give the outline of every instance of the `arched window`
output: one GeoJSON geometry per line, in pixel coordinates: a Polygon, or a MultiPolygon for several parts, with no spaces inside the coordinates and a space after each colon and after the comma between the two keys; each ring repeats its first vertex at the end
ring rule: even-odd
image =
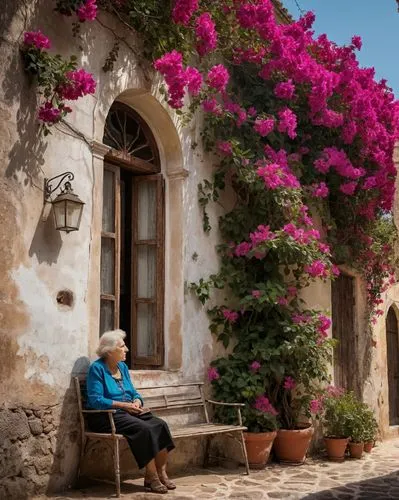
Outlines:
{"type": "Polygon", "coordinates": [[[100,334],[109,329],[120,328],[127,332],[126,343],[130,350],[127,362],[132,367],[157,367],[163,364],[164,352],[163,325],[164,293],[164,185],[160,170],[159,155],[155,140],[148,126],[140,116],[129,107],[121,103],[114,103],[109,112],[106,122],[103,143],[112,148],[105,158],[104,171],[101,258],[101,285],[100,334]]]}

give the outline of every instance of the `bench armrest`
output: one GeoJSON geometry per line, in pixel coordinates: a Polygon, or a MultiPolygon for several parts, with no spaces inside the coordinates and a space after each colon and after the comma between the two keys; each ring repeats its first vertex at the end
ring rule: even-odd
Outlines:
{"type": "Polygon", "coordinates": [[[107,410],[82,410],[82,413],[87,413],[91,414],[96,413],[116,413],[116,410],[113,410],[109,409],[107,410]]]}
{"type": "Polygon", "coordinates": [[[113,416],[116,412],[116,410],[109,409],[105,410],[83,410],[82,408],[82,414],[99,414],[103,413],[104,414],[108,414],[108,416],[111,428],[111,434],[114,435],[116,434],[116,430],[114,421],[113,416]]]}
{"type": "Polygon", "coordinates": [[[245,407],[245,404],[243,403],[230,403],[220,402],[212,400],[207,399],[206,402],[209,403],[217,405],[227,406],[238,407],[245,407]]]}

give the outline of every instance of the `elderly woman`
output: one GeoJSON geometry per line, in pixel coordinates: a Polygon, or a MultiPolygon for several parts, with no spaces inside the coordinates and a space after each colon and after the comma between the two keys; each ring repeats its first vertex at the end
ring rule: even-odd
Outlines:
{"type": "MultiPolygon", "coordinates": [[[[174,447],[168,426],[163,420],[154,416],[150,413],[140,413],[143,406],[143,400],[132,384],[127,366],[124,362],[128,349],[124,343],[125,333],[121,330],[107,331],[101,336],[98,348],[96,352],[100,358],[90,365],[87,380],[87,409],[116,409],[113,416],[117,433],[124,435],[128,442],[139,468],[145,468],[144,486],[150,491],[158,493],[167,493],[168,489],[176,489],[175,484],[169,480],[166,471],[167,455],[174,447]]],[[[90,414],[88,423],[91,430],[95,432],[111,432],[108,414],[90,414]]]]}

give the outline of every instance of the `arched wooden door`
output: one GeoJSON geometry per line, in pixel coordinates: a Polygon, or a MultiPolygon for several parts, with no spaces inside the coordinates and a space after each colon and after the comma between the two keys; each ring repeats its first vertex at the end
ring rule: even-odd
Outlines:
{"type": "Polygon", "coordinates": [[[386,319],[387,351],[387,370],[389,394],[389,421],[390,425],[399,425],[399,351],[398,328],[398,322],[396,314],[393,308],[391,307],[388,312],[386,319]]]}

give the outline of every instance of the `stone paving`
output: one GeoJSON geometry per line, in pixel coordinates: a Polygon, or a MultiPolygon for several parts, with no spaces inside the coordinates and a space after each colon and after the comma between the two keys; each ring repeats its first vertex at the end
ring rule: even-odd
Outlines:
{"type": "MultiPolygon", "coordinates": [[[[231,499],[240,500],[282,499],[291,500],[303,499],[310,500],[351,500],[372,500],[399,499],[399,439],[391,441],[380,443],[373,450],[371,454],[365,454],[361,460],[347,458],[344,463],[335,463],[320,459],[309,459],[303,466],[284,466],[273,463],[260,471],[252,471],[250,476],[243,475],[241,467],[239,471],[220,468],[196,469],[174,479],[178,489],[165,495],[145,493],[140,480],[123,481],[121,498],[132,500],[153,500],[162,498],[173,500],[231,499]]],[[[115,497],[113,485],[97,484],[90,487],[72,491],[64,495],[53,497],[58,500],[65,500],[82,498],[89,500],[115,497]]],[[[36,497],[36,500],[43,500],[45,497],[36,497]]]]}

